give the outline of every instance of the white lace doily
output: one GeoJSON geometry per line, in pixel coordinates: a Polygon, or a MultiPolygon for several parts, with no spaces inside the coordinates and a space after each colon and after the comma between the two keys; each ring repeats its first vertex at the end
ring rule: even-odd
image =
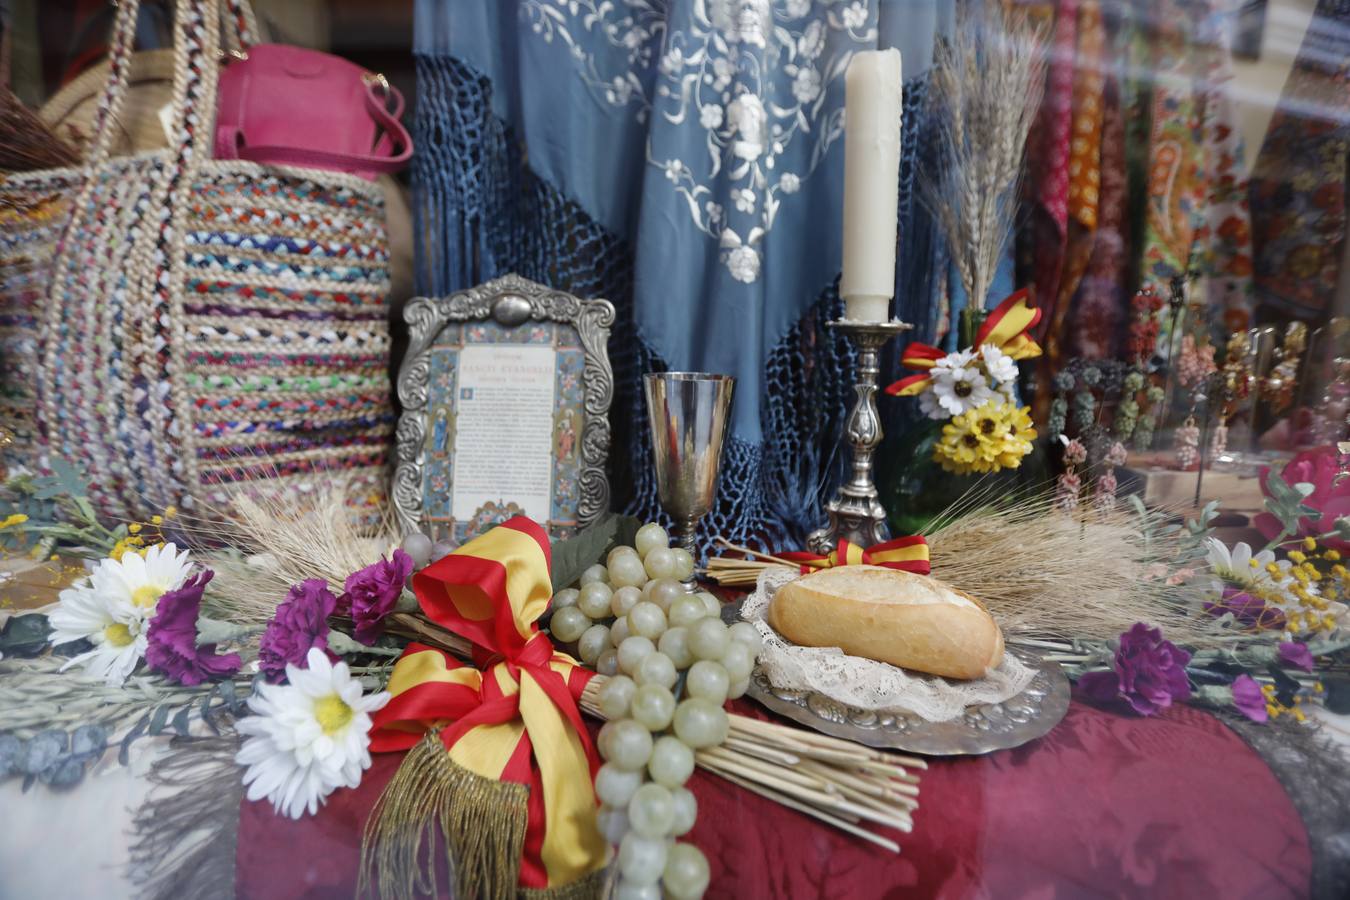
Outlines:
{"type": "Polygon", "coordinates": [[[760,576],[755,591],[745,599],[740,616],[755,626],[764,642],[757,662],[772,685],[779,689],[815,691],[848,706],[887,714],[912,714],[931,722],[941,722],[960,717],[967,706],[1002,702],[1024,691],[1036,673],[1009,653],[1004,654],[1002,663],[979,680],[961,681],[909,672],[889,664],[844,654],[839,648],[802,647],[789,642],[768,624],[766,616],[774,592],[799,576],[784,569],[767,569],[760,576]]]}

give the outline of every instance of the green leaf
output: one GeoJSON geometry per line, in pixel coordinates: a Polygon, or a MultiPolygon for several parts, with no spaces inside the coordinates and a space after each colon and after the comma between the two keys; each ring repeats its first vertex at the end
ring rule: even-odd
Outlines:
{"type": "Polygon", "coordinates": [[[0,655],[24,657],[36,655],[47,645],[52,630],[45,615],[32,613],[12,617],[0,632],[0,655]]]}
{"type": "Polygon", "coordinates": [[[643,525],[642,520],[636,517],[624,515],[616,515],[617,526],[615,534],[610,546],[606,548],[606,552],[614,546],[635,546],[637,532],[643,525]]]}
{"type": "Polygon", "coordinates": [[[200,706],[200,717],[211,730],[214,734],[219,735],[220,731],[214,720],[211,710],[211,704],[216,692],[214,688],[203,697],[200,706]]]}
{"type": "Polygon", "coordinates": [[[1300,501],[1303,497],[1290,487],[1278,473],[1270,472],[1267,477],[1266,487],[1271,499],[1282,504],[1300,501]]]}
{"type": "Polygon", "coordinates": [[[571,537],[556,542],[551,546],[553,592],[557,592],[578,580],[585,569],[597,562],[612,544],[617,533],[620,517],[611,513],[605,513],[571,537]]]}
{"type": "Polygon", "coordinates": [[[172,726],[177,733],[185,737],[190,736],[190,722],[191,704],[183,707],[174,717],[172,721],[172,726]]]}
{"type": "Polygon", "coordinates": [[[69,461],[57,458],[50,463],[51,475],[36,478],[32,481],[35,487],[33,495],[39,499],[51,499],[62,496],[81,497],[87,495],[87,484],[81,472],[69,461]]]}
{"type": "Polygon", "coordinates": [[[237,695],[234,682],[232,680],[226,679],[220,683],[218,688],[220,695],[225,702],[229,711],[233,714],[237,714],[242,705],[240,700],[237,695]]]}
{"type": "Polygon", "coordinates": [[[169,713],[169,707],[166,705],[158,707],[154,710],[149,724],[148,731],[149,735],[159,735],[163,730],[167,722],[169,713]]]}
{"type": "Polygon", "coordinates": [[[1303,503],[1305,496],[1297,487],[1291,486],[1277,473],[1272,472],[1267,475],[1266,487],[1269,494],[1265,504],[1268,511],[1278,519],[1285,532],[1290,535],[1297,534],[1300,529],[1300,520],[1306,517],[1319,518],[1319,512],[1303,503]]]}
{"type": "Polygon", "coordinates": [[[1218,516],[1219,500],[1212,500],[1205,505],[1196,519],[1187,521],[1187,530],[1194,537],[1201,537],[1206,536],[1211,528],[1211,523],[1218,516]]]}
{"type": "Polygon", "coordinates": [[[129,752],[131,744],[146,730],[150,720],[150,716],[147,712],[128,733],[122,741],[118,756],[119,761],[122,766],[127,766],[129,763],[129,752]]]}
{"type": "Polygon", "coordinates": [[[1350,518],[1343,517],[1336,520],[1334,527],[1338,537],[1344,540],[1350,540],[1350,518]]]}

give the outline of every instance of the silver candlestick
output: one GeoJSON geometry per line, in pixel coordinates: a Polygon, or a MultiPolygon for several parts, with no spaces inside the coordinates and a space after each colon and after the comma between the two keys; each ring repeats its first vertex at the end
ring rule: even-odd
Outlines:
{"type": "Polygon", "coordinates": [[[841,537],[866,548],[887,538],[886,512],[880,502],[872,476],[873,454],[883,435],[875,399],[879,369],[879,350],[892,338],[914,326],[897,320],[886,322],[866,322],[843,319],[830,323],[831,327],[844,333],[858,347],[858,380],[855,385],[856,401],[845,424],[845,436],[852,449],[853,463],[852,477],[838,488],[833,498],[826,505],[828,525],[810,534],[807,543],[812,552],[826,554],[834,550],[841,537]]]}

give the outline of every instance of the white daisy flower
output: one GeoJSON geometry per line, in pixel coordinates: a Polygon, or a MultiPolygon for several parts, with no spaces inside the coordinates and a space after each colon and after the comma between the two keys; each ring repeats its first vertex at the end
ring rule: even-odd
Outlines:
{"type": "Polygon", "coordinates": [[[146,618],[125,603],[118,603],[82,582],[59,593],[59,604],[47,620],[52,628],[51,644],[60,645],[83,639],[91,641],[94,645],[93,649],[72,658],[61,667],[61,671],[80,664],[91,674],[115,686],[120,686],[134,670],[146,651],[146,618]]]}
{"type": "Polygon", "coordinates": [[[1018,374],[1017,363],[999,348],[991,344],[984,344],[980,349],[985,371],[991,380],[999,385],[1010,384],[1016,381],[1018,374]]]}
{"type": "Polygon", "coordinates": [[[1226,584],[1233,584],[1247,588],[1267,586],[1276,587],[1275,583],[1266,569],[1268,563],[1275,561],[1274,552],[1267,550],[1254,554],[1247,542],[1238,542],[1231,549],[1219,539],[1211,537],[1207,539],[1209,547],[1206,560],[1213,575],[1212,588],[1217,593],[1221,592],[1226,584]]]}
{"type": "MultiPolygon", "coordinates": [[[[1207,557],[1211,575],[1210,587],[1214,595],[1222,596],[1225,587],[1232,585],[1259,597],[1269,606],[1280,610],[1287,615],[1306,613],[1305,597],[1320,598],[1320,592],[1316,583],[1299,584],[1289,572],[1292,565],[1288,559],[1276,559],[1273,551],[1265,550],[1254,554],[1248,544],[1240,541],[1230,549],[1222,541],[1209,537],[1207,557]],[[1273,574],[1267,566],[1274,562],[1277,572],[1273,574]]],[[[1335,621],[1337,629],[1350,608],[1342,603],[1330,600],[1317,615],[1322,617],[1329,616],[1335,621]]],[[[1302,633],[1302,629],[1295,631],[1285,630],[1284,639],[1290,641],[1295,633],[1302,633]]]]}
{"type": "Polygon", "coordinates": [[[919,404],[921,412],[929,418],[936,420],[948,418],[949,414],[942,408],[934,390],[926,390],[919,394],[919,404]]]}
{"type": "Polygon", "coordinates": [[[955,416],[981,405],[994,396],[984,376],[977,368],[967,365],[955,368],[943,366],[940,361],[931,371],[933,390],[938,402],[948,415],[955,416]]]}
{"type": "Polygon", "coordinates": [[[352,679],[344,662],[331,663],[324,651],[314,647],[307,655],[307,669],[286,666],[288,685],[260,684],[248,703],[254,715],[241,719],[236,728],[246,736],[235,762],[248,767],[243,779],[249,800],[269,799],[277,812],[293,818],[315,813],[329,794],[340,787],[356,787],[371,762],[369,747],[370,713],[383,707],[391,697],[386,691],[364,697],[360,682],[352,679]]]}
{"type": "Polygon", "coordinates": [[[135,552],[126,552],[119,560],[103,559],[90,577],[93,591],[115,606],[120,603],[128,605],[146,619],[153,617],[158,600],[165,592],[180,588],[189,575],[193,566],[188,551],[179,551],[173,543],[147,548],[143,556],[135,552]]]}
{"type": "Polygon", "coordinates": [[[969,349],[965,349],[947,354],[934,363],[934,370],[945,369],[953,370],[967,367],[975,360],[975,352],[969,349]]]}

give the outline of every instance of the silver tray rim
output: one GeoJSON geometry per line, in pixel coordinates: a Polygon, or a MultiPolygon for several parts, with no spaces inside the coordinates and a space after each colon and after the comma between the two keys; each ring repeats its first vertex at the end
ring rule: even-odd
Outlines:
{"type": "Polygon", "coordinates": [[[1014,654],[1037,673],[1024,691],[1001,703],[971,706],[962,717],[937,724],[911,715],[884,715],[842,704],[816,692],[773,689],[760,668],[754,669],[746,695],[770,710],[822,733],[878,748],[895,749],[931,756],[973,756],[1017,747],[1048,734],[1066,716],[1071,698],[1071,684],[1059,664],[1020,650],[1014,654]]]}

